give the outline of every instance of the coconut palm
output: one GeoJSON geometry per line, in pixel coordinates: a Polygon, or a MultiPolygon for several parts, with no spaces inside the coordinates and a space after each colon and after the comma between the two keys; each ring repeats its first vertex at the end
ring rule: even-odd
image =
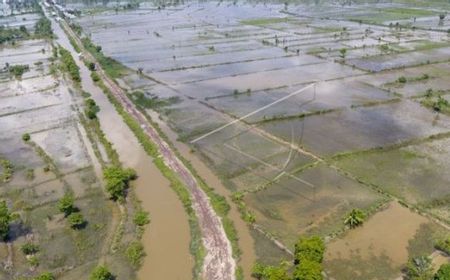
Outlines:
{"type": "Polygon", "coordinates": [[[361,225],[363,223],[366,216],[364,212],[362,210],[358,209],[352,209],[352,210],[348,215],[346,219],[344,220],[344,224],[349,226],[350,228],[354,228],[361,225]]]}

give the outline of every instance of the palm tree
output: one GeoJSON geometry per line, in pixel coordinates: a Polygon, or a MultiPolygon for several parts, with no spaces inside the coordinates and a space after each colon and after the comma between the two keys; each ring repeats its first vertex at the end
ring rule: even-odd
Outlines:
{"type": "Polygon", "coordinates": [[[354,228],[361,225],[364,221],[366,216],[364,212],[362,210],[358,209],[352,209],[352,210],[348,215],[346,219],[344,220],[344,224],[349,226],[350,228],[354,228]]]}

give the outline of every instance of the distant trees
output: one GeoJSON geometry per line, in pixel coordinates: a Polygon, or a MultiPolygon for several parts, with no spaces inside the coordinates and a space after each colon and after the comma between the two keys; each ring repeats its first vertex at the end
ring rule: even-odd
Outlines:
{"type": "Polygon", "coordinates": [[[354,228],[358,226],[362,225],[366,217],[365,213],[362,210],[358,209],[352,209],[350,213],[347,216],[344,221],[344,224],[350,227],[350,228],[354,228]]]}
{"type": "Polygon", "coordinates": [[[115,278],[111,272],[109,272],[108,268],[104,266],[99,266],[94,269],[89,278],[89,280],[114,280],[115,278]]]}

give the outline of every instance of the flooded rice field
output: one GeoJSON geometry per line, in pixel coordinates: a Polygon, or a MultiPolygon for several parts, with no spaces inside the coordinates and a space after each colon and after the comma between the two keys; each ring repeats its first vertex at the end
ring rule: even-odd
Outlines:
{"type": "MultiPolygon", "coordinates": [[[[424,98],[440,96],[448,101],[450,86],[448,82],[450,51],[450,38],[447,33],[448,18],[439,23],[439,11],[434,8],[412,8],[399,4],[390,4],[317,7],[313,5],[293,5],[205,2],[158,8],[149,4],[127,11],[108,9],[85,14],[75,20],[94,44],[101,46],[102,52],[130,69],[116,81],[154,118],[158,120],[177,147],[217,192],[233,198],[236,203],[232,217],[241,236],[242,266],[247,280],[254,259],[268,263],[276,263],[275,258],[290,258],[286,251],[292,250],[299,235],[319,235],[328,241],[324,269],[334,279],[396,279],[410,257],[434,253],[425,237],[448,233],[450,189],[448,185],[450,118],[446,112],[426,105],[424,98]],[[343,223],[348,212],[357,207],[370,216],[363,226],[351,231],[343,223]],[[249,232],[237,211],[249,222],[249,232]],[[390,231],[382,241],[379,237],[385,231],[390,231]],[[419,209],[420,214],[402,206],[419,209]],[[367,270],[356,270],[366,263],[367,270]]],[[[136,183],[137,194],[153,215],[151,228],[143,237],[148,256],[139,275],[143,279],[149,275],[160,277],[166,273],[173,279],[182,275],[166,269],[171,256],[166,250],[181,250],[177,264],[187,260],[189,235],[174,194],[166,193],[167,182],[143,174],[136,183]],[[148,187],[154,181],[164,189],[148,187]],[[176,238],[180,245],[168,244],[176,238]]],[[[117,118],[100,92],[93,96],[102,108],[100,122],[121,155],[137,143],[121,132],[111,120],[117,118]]],[[[0,111],[5,129],[12,129],[18,124],[8,119],[16,105],[33,119],[33,103],[45,104],[47,110],[56,110],[60,99],[51,96],[43,100],[27,99],[28,105],[13,96],[0,111]]],[[[26,80],[42,76],[42,88],[58,87],[48,78],[33,69],[26,73],[21,86],[10,83],[18,92],[25,87],[34,92],[39,92],[34,83],[26,84],[26,80]]],[[[130,151],[123,161],[144,173],[151,165],[150,159],[141,156],[142,148],[130,151]]],[[[57,130],[51,140],[45,133],[35,139],[43,146],[74,137],[73,131],[57,130]]],[[[47,53],[29,44],[25,56],[39,58],[47,53]]],[[[7,57],[19,64],[25,57],[12,51],[7,57]]],[[[67,152],[67,146],[56,149],[48,148],[49,155],[67,152]]],[[[70,171],[70,163],[61,160],[60,165],[70,171]]],[[[78,162],[84,166],[90,165],[81,155],[78,162]]],[[[182,271],[190,270],[193,263],[187,262],[182,271]]],[[[44,119],[47,124],[57,125],[50,119],[44,119]]]]}

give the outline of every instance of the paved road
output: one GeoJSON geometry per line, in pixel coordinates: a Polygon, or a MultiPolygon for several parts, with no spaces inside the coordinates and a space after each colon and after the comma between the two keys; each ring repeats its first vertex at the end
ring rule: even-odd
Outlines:
{"type": "MultiPolygon", "coordinates": [[[[170,147],[160,136],[157,131],[146,118],[135,106],[127,96],[123,89],[121,88],[107,76],[97,61],[86,51],[82,52],[88,60],[95,62],[97,69],[97,73],[114,96],[120,103],[128,114],[130,114],[140,125],[142,129],[156,145],[166,165],[176,173],[180,179],[188,188],[191,194],[192,204],[198,219],[202,235],[202,239],[206,252],[202,274],[204,279],[209,280],[235,280],[235,275],[236,263],[232,256],[231,244],[226,236],[221,220],[214,211],[205,192],[200,187],[196,179],[186,166],[185,166],[170,147]]],[[[63,27],[78,44],[82,46],[81,42],[75,34],[68,26],[66,22],[62,21],[63,27]]]]}

